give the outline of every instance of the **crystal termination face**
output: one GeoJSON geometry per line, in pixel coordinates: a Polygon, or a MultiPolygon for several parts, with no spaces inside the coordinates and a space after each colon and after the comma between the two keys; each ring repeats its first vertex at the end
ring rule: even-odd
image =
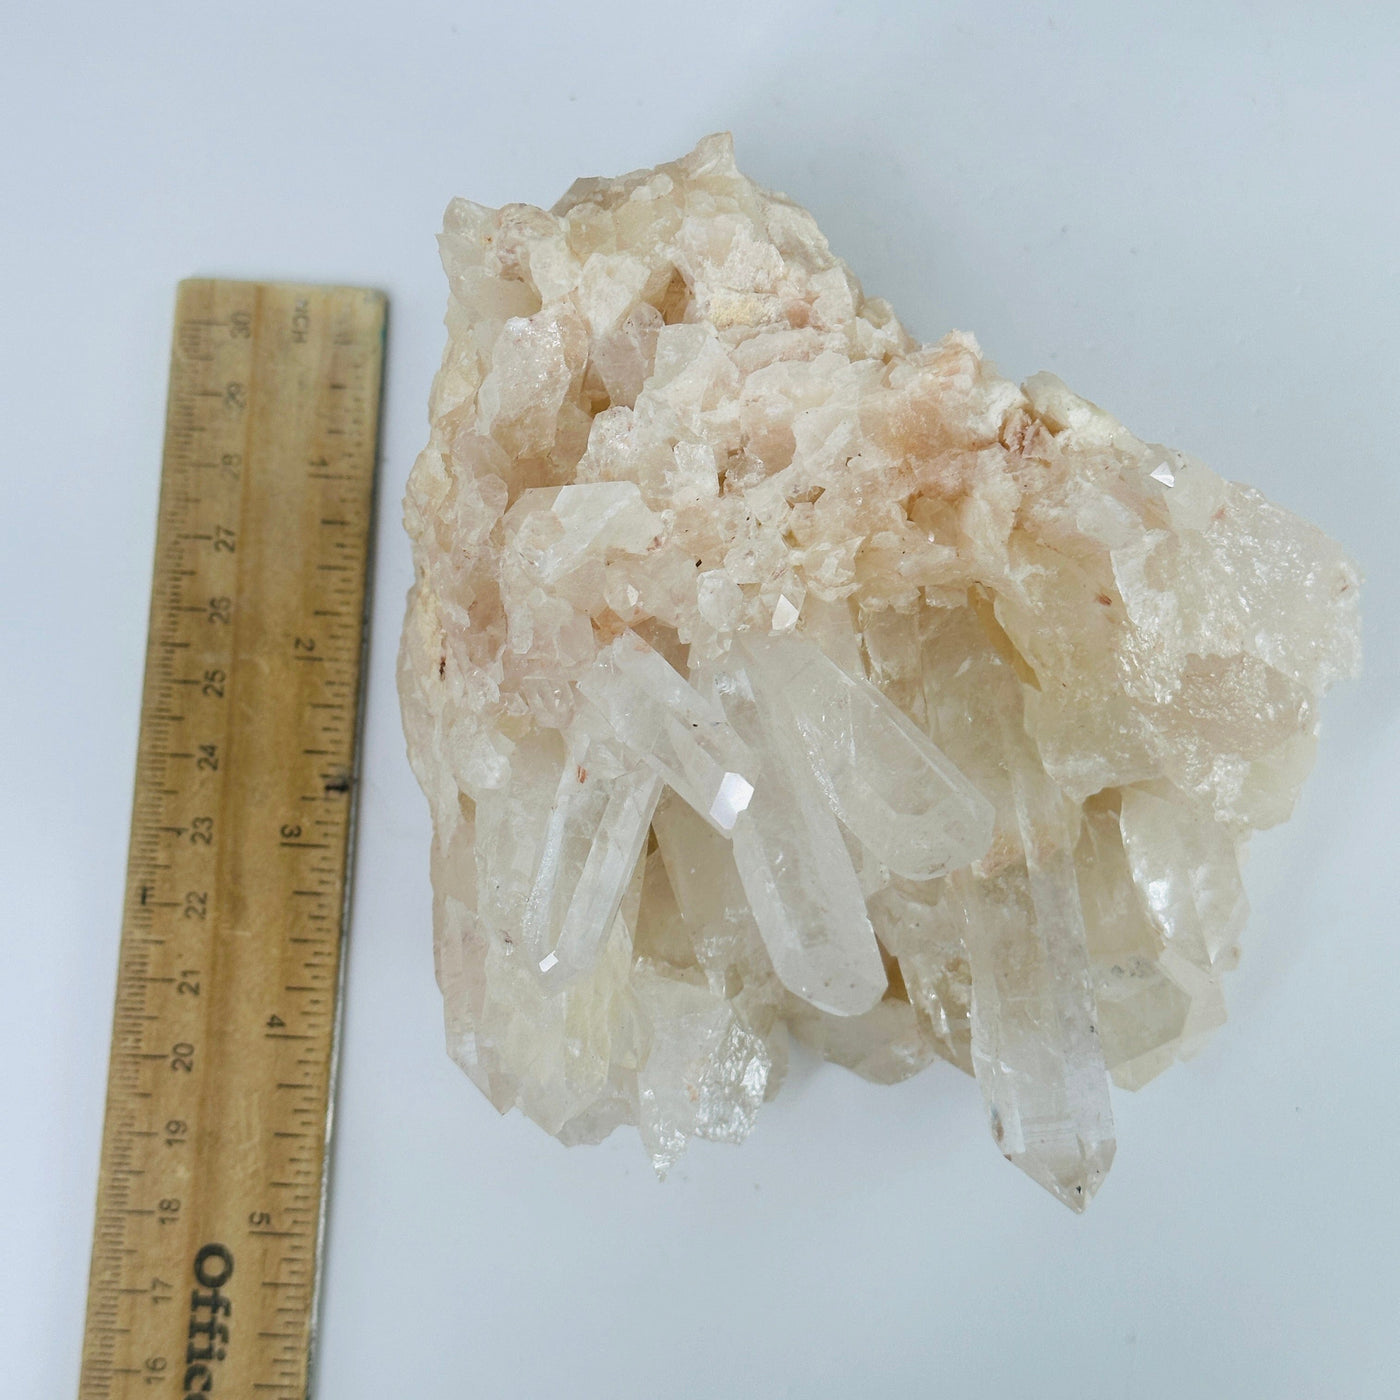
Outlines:
{"type": "Polygon", "coordinates": [[[451,1054],[502,1113],[515,1106],[565,1143],[594,1142],[631,1123],[662,1174],[694,1136],[738,1143],[782,1081],[792,1039],[876,1082],[891,1083],[940,1059],[976,1076],[999,1150],[1068,1206],[1081,1211],[1104,1179],[1116,1149],[1109,1082],[1135,1089],[1196,1048],[1225,1019],[1222,984],[1246,916],[1239,861],[1248,834],[1287,818],[1314,754],[1318,695],[1359,666],[1357,569],[1322,532],[1181,452],[1141,441],[1048,373],[1012,385],[962,332],[921,346],[832,253],[810,214],[738,173],[728,136],[709,137],[681,161],[614,180],[580,180],[553,210],[451,203],[440,245],[450,288],[447,349],[431,395],[432,438],[412,471],[405,508],[416,568],[398,667],[408,754],[433,811],[436,957],[451,1054]]]}

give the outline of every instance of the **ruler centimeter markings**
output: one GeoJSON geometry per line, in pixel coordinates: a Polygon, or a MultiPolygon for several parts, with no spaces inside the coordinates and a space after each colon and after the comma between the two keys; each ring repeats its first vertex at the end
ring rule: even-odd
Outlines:
{"type": "Polygon", "coordinates": [[[82,1369],[80,1400],[222,1394],[301,1400],[307,1393],[320,1247],[354,796],[385,313],[383,295],[361,289],[199,280],[181,283],[177,301],[137,769],[82,1369]]]}

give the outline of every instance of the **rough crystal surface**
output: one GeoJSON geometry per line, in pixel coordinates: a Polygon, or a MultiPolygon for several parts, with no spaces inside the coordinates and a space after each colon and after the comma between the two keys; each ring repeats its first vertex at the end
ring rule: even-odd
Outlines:
{"type": "Polygon", "coordinates": [[[1109,1084],[1139,1088],[1219,1027],[1246,910],[1239,863],[1249,832],[1287,818],[1313,756],[1318,695],[1359,666],[1357,570],[1322,532],[1181,452],[1144,442],[1049,374],[1010,384],[962,332],[921,346],[830,251],[810,214],[738,173],[728,137],[711,137],[675,163],[612,180],[580,180],[553,210],[452,202],[440,244],[450,287],[447,350],[431,396],[432,437],[411,474],[405,510],[416,566],[399,664],[409,755],[432,808],[437,963],[451,1053],[501,1111],[516,1106],[566,1143],[594,1141],[630,1122],[663,1172],[693,1136],[739,1142],[782,1079],[791,1038],[877,1082],[895,1082],[939,1058],[976,1075],[1002,1153],[1075,1210],[1085,1207],[1115,1155],[1109,1084]]]}

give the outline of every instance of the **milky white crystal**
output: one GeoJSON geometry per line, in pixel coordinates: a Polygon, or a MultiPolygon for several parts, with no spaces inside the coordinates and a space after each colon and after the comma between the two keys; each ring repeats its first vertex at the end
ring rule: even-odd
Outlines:
{"type": "Polygon", "coordinates": [[[1075,1210],[1092,1198],[1116,1150],[1108,1083],[1137,1088],[1199,1045],[1225,1018],[1221,985],[1246,917],[1239,859],[1250,831],[1286,819],[1313,756],[1318,695],[1358,666],[1357,570],[1323,533],[1180,452],[1143,442],[1049,374],[1009,384],[964,333],[920,346],[881,300],[867,298],[805,211],[738,174],[727,136],[710,137],[677,163],[611,180],[580,180],[553,211],[452,202],[440,244],[451,291],[447,349],[432,391],[432,439],[412,471],[405,510],[416,566],[399,664],[409,755],[432,808],[437,965],[451,1053],[501,1111],[516,1106],[567,1143],[594,1141],[630,1122],[663,1172],[694,1135],[739,1142],[783,1077],[790,1037],[876,1081],[893,1082],[940,1058],[977,1075],[995,1141],[1005,1155],[1075,1210]]]}

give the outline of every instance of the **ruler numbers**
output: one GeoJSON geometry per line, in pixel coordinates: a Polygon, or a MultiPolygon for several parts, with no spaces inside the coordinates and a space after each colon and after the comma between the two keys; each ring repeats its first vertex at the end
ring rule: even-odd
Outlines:
{"type": "Polygon", "coordinates": [[[353,793],[367,562],[382,355],[383,299],[366,291],[206,281],[182,283],[177,309],[130,854],[80,1396],[227,1394],[305,1395],[314,1304],[353,793]]]}

